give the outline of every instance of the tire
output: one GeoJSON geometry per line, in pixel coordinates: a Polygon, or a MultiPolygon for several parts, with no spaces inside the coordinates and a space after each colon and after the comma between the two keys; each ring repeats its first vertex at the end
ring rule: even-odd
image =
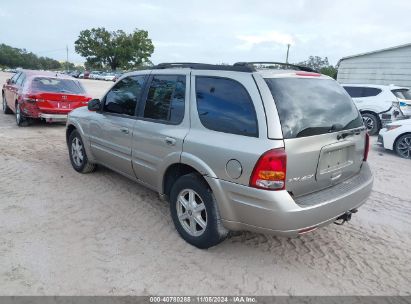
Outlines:
{"type": "Polygon", "coordinates": [[[367,113],[363,113],[361,114],[363,119],[364,125],[367,128],[369,135],[375,135],[379,133],[380,128],[380,124],[379,119],[375,114],[367,113]]]}
{"type": "Polygon", "coordinates": [[[75,130],[70,134],[68,143],[69,155],[72,166],[77,172],[82,173],[89,173],[94,171],[97,166],[93,163],[89,162],[84,146],[83,142],[79,133],[75,130]]]}
{"type": "Polygon", "coordinates": [[[20,105],[17,101],[16,106],[16,112],[15,114],[16,118],[16,122],[17,126],[22,127],[28,126],[29,122],[27,118],[21,113],[20,105]]]}
{"type": "Polygon", "coordinates": [[[12,110],[8,107],[5,96],[3,94],[2,99],[2,105],[3,113],[6,114],[12,114],[12,110]]]}
{"type": "Polygon", "coordinates": [[[402,158],[411,159],[411,134],[404,134],[397,138],[394,145],[395,152],[402,158]]]}
{"type": "Polygon", "coordinates": [[[223,227],[219,214],[215,198],[210,188],[203,178],[196,174],[192,173],[180,177],[172,187],[170,195],[170,209],[172,218],[176,229],[180,235],[185,241],[194,246],[201,249],[206,249],[216,245],[223,241],[228,234],[228,230],[223,227]]]}

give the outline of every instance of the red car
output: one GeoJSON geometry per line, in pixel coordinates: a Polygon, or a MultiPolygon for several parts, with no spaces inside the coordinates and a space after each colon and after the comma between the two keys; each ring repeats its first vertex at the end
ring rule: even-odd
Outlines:
{"type": "Polygon", "coordinates": [[[8,114],[15,113],[17,125],[21,126],[29,119],[43,119],[48,122],[65,121],[69,112],[78,107],[86,106],[91,98],[87,93],[79,81],[69,76],[51,72],[24,70],[20,70],[12,78],[7,80],[2,89],[3,113],[8,114]]]}

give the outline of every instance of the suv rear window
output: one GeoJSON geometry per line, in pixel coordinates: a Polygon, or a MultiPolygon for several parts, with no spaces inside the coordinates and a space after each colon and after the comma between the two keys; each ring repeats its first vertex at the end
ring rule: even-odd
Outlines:
{"type": "Polygon", "coordinates": [[[411,100],[411,91],[407,89],[395,89],[397,90],[392,90],[392,93],[398,98],[409,100],[411,100]]]}
{"type": "Polygon", "coordinates": [[[43,77],[35,77],[32,82],[32,88],[34,91],[38,91],[56,93],[84,94],[85,90],[78,81],[67,79],[63,79],[43,77]]]}
{"type": "Polygon", "coordinates": [[[316,79],[308,78],[266,78],[265,80],[274,98],[280,119],[284,138],[291,138],[311,136],[359,127],[363,126],[363,122],[359,112],[344,89],[333,80],[316,79]]]}

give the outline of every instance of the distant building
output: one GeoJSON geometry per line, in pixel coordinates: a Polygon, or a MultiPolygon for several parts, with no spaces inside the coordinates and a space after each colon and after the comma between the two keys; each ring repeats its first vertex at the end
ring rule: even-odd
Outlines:
{"type": "Polygon", "coordinates": [[[340,83],[349,84],[378,84],[385,85],[394,84],[398,86],[411,87],[411,43],[403,45],[389,48],[355,55],[342,58],[339,62],[338,74],[337,79],[340,83]]]}

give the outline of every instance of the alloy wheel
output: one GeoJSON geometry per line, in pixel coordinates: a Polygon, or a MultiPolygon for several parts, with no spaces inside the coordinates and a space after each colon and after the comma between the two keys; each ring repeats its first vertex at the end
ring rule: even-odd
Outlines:
{"type": "Polygon", "coordinates": [[[21,113],[20,106],[17,102],[16,109],[16,119],[17,125],[20,125],[21,123],[21,113]]]}
{"type": "Polygon", "coordinates": [[[364,125],[366,126],[367,130],[372,130],[374,127],[374,123],[373,119],[369,117],[364,117],[363,115],[362,119],[363,118],[364,125]]]}
{"type": "Polygon", "coordinates": [[[76,166],[80,167],[83,163],[84,158],[83,151],[83,147],[81,141],[76,137],[72,140],[71,151],[72,159],[76,166]]]}
{"type": "Polygon", "coordinates": [[[177,198],[177,214],[179,221],[181,225],[187,233],[193,236],[197,237],[203,234],[207,227],[207,214],[205,205],[203,201],[199,195],[194,190],[190,189],[185,189],[180,192],[177,198]]]}
{"type": "Polygon", "coordinates": [[[411,158],[411,135],[409,136],[405,136],[400,139],[397,144],[397,151],[402,157],[407,158],[411,158]]]}

